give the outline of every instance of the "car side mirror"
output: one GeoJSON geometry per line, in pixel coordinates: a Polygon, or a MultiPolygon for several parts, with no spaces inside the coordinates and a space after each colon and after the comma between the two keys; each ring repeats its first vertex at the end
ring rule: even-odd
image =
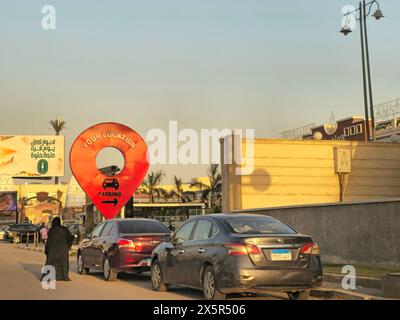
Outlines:
{"type": "Polygon", "coordinates": [[[167,234],[163,236],[161,240],[163,242],[171,242],[171,238],[172,238],[170,234],[167,234]]]}
{"type": "Polygon", "coordinates": [[[183,245],[181,244],[185,241],[184,240],[178,237],[173,239],[172,238],[171,242],[174,246],[178,246],[183,245]]]}

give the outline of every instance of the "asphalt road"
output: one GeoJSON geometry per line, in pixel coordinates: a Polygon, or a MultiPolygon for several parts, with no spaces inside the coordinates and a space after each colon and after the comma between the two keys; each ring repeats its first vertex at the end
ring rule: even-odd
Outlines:
{"type": "MultiPolygon", "coordinates": [[[[46,258],[43,253],[18,249],[11,244],[0,241],[0,300],[15,299],[93,299],[144,300],[151,299],[170,300],[203,299],[201,292],[189,289],[176,287],[165,293],[154,292],[151,287],[149,274],[139,275],[127,275],[113,282],[107,282],[103,280],[101,273],[96,273],[92,272],[88,275],[78,275],[76,268],[75,257],[71,257],[70,262],[70,277],[72,281],[68,282],[57,282],[55,290],[46,290],[42,288],[40,280],[41,270],[46,258]]],[[[259,296],[255,298],[265,300],[286,299],[286,294],[275,293],[271,295],[259,296]]],[[[229,299],[254,299],[255,297],[234,296],[229,299]]]]}

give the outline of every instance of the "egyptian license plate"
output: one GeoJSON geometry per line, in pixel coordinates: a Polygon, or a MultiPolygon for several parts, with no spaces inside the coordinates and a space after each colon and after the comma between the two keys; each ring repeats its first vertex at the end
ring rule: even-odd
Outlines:
{"type": "Polygon", "coordinates": [[[291,251],[292,250],[286,249],[273,249],[271,252],[271,260],[274,261],[287,261],[292,260],[291,251]]]}
{"type": "Polygon", "coordinates": [[[151,258],[147,258],[149,259],[146,259],[147,266],[149,266],[150,268],[151,264],[151,258]]]}

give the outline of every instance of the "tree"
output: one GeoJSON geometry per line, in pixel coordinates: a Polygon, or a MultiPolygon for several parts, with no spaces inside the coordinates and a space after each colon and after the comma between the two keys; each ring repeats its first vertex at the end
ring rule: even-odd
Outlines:
{"type": "Polygon", "coordinates": [[[161,189],[160,191],[161,197],[167,204],[171,198],[172,199],[174,196],[173,192],[170,192],[164,189],[161,189]]]}
{"type": "Polygon", "coordinates": [[[178,178],[175,174],[174,179],[174,188],[172,192],[172,193],[177,199],[178,203],[183,202],[185,202],[185,199],[183,195],[183,189],[182,187],[183,183],[181,178],[178,178]]]}
{"type": "Polygon", "coordinates": [[[66,122],[57,118],[56,120],[50,120],[49,123],[51,127],[54,131],[56,135],[59,135],[61,131],[65,129],[66,127],[66,122]]]}
{"type": "Polygon", "coordinates": [[[197,179],[193,179],[190,184],[190,188],[198,188],[202,193],[202,200],[208,203],[209,208],[219,209],[220,205],[222,186],[222,177],[219,171],[219,164],[211,164],[207,171],[209,183],[206,184],[197,179]]]}
{"type": "Polygon", "coordinates": [[[148,174],[146,178],[142,183],[142,192],[148,194],[150,197],[150,202],[153,203],[156,196],[159,197],[166,191],[160,187],[160,185],[162,181],[165,176],[165,174],[160,170],[161,171],[152,172],[148,174]]]}
{"type": "MultiPolygon", "coordinates": [[[[51,127],[54,131],[56,135],[59,135],[61,131],[65,129],[66,127],[66,122],[58,118],[55,120],[50,120],[49,123],[51,127]]],[[[58,184],[59,182],[59,178],[57,177],[55,177],[55,184],[58,184]]]]}

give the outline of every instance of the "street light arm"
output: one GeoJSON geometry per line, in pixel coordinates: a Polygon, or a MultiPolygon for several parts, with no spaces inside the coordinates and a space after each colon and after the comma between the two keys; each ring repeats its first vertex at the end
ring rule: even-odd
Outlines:
{"type": "Polygon", "coordinates": [[[377,8],[377,10],[380,10],[380,6],[378,2],[379,1],[374,0],[370,2],[365,5],[365,7],[368,7],[368,11],[365,15],[365,17],[368,17],[370,15],[373,5],[376,4],[377,8]]]}
{"type": "Polygon", "coordinates": [[[353,15],[355,17],[356,21],[359,21],[361,19],[360,14],[360,12],[358,17],[357,18],[356,13],[357,12],[361,11],[359,10],[361,9],[356,9],[354,10],[349,12],[345,14],[344,13],[344,17],[350,17],[348,16],[353,15]]]}
{"type": "MultiPolygon", "coordinates": [[[[378,1],[377,0],[373,0],[365,4],[365,8],[364,6],[365,11],[367,10],[369,11],[365,13],[364,17],[368,17],[371,13],[372,7],[375,3],[377,7],[377,10],[380,10],[380,6],[378,1]]],[[[361,13],[359,8],[358,8],[351,11],[343,15],[346,16],[353,15],[356,19],[356,21],[360,21],[361,19],[361,13]],[[358,17],[357,18],[356,13],[358,13],[358,17]]]]}

